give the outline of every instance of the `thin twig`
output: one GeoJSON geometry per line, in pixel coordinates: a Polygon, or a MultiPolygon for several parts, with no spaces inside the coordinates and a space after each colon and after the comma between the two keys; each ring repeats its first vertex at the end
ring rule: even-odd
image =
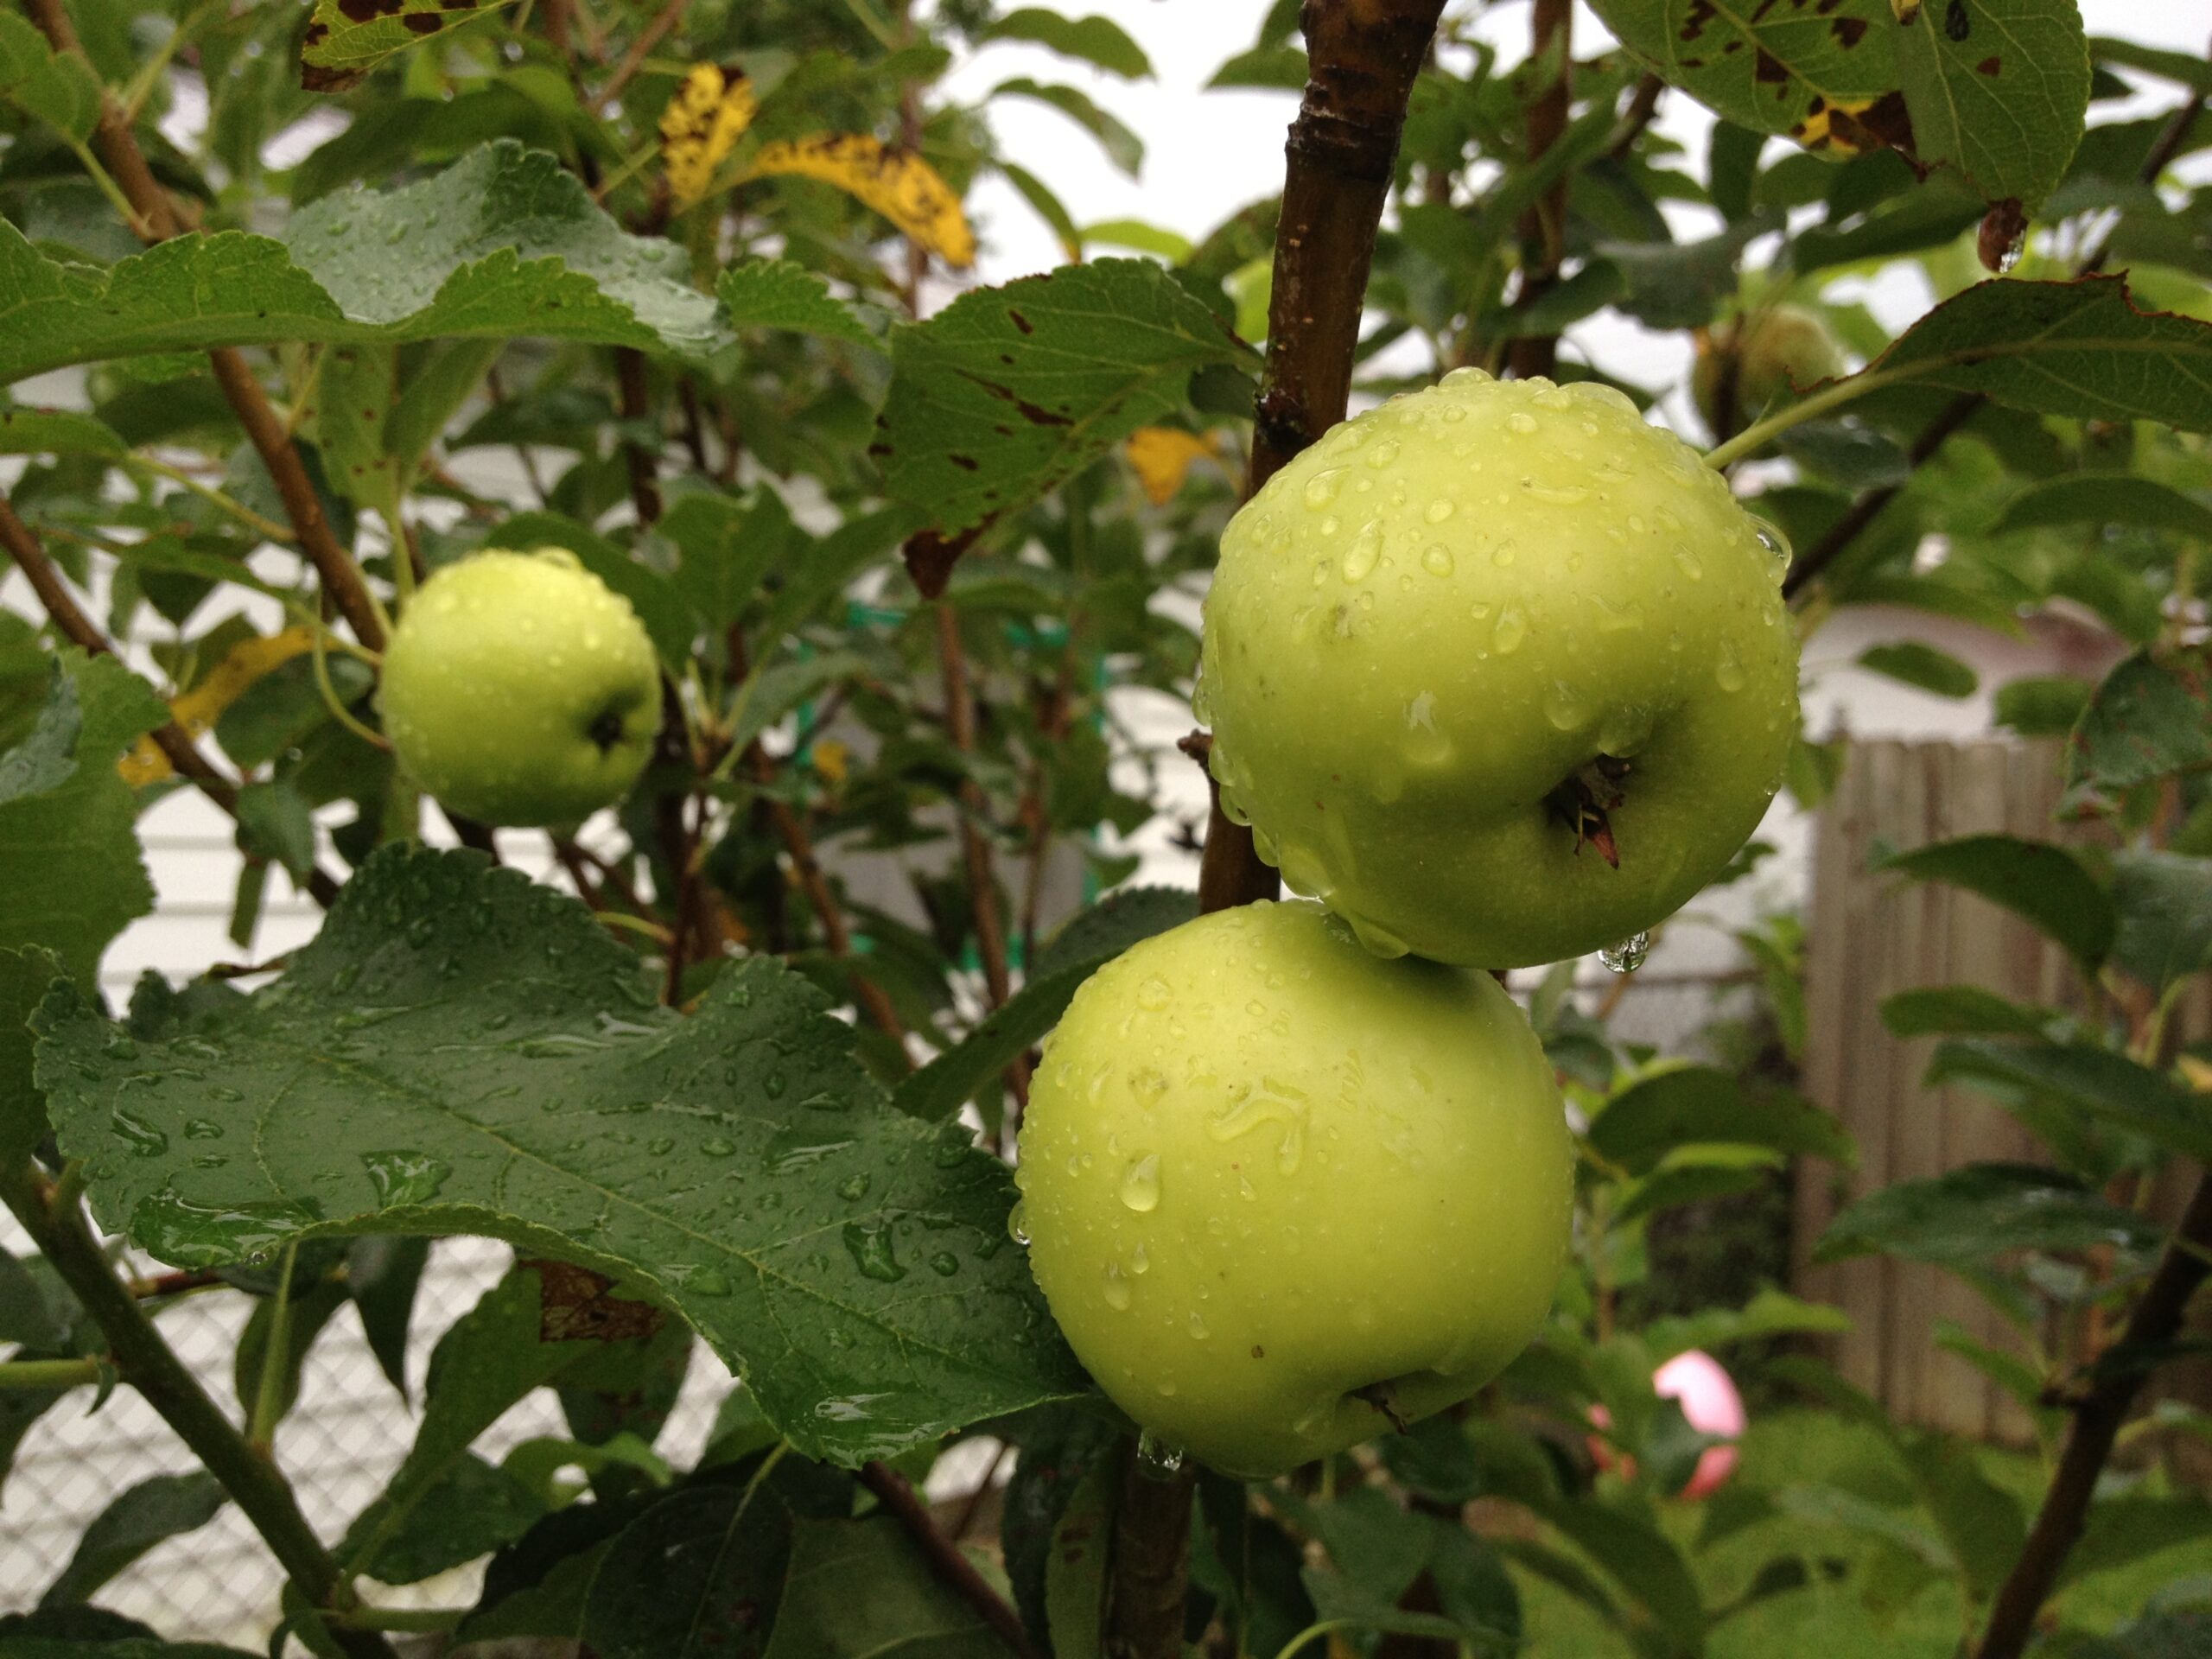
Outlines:
{"type": "Polygon", "coordinates": [[[1017,1659],[1041,1659],[1017,1612],[993,1588],[958,1547],[938,1529],[930,1513],[904,1477],[878,1461],[863,1464],[859,1478],[887,1511],[896,1519],[927,1559],[940,1580],[973,1608],[1017,1659]]]}
{"type": "Polygon", "coordinates": [[[2073,1410],[2071,1427],[2056,1472],[2022,1552],[1996,1596],[1976,1659],[2018,1659],[2035,1630],[2039,1614],[2083,1529],[2098,1482],[2120,1431],[2145,1380],[2145,1371],[2180,1332],[2190,1302],[2212,1267],[2212,1173],[2201,1179],[2188,1211],[2133,1313],[2119,1350],[2107,1356],[2104,1371],[2073,1410]],[[2129,1356],[2140,1357],[2141,1365],[2125,1363],[2129,1356]]]}
{"type": "MultiPolygon", "coordinates": [[[[1554,76],[1529,106],[1526,121],[1527,165],[1536,167],[1566,130],[1572,104],[1572,41],[1573,0],[1535,0],[1532,10],[1530,65],[1536,66],[1555,53],[1560,61],[1554,76]]],[[[1515,310],[1528,310],[1556,284],[1564,250],[1564,225],[1570,179],[1563,173],[1523,214],[1519,229],[1522,249],[1522,273],[1514,303],[1515,310]]],[[[1515,376],[1523,378],[1550,375],[1556,366],[1557,335],[1541,334],[1518,336],[1509,346],[1506,359],[1515,376]]]]}
{"type": "Polygon", "coordinates": [[[594,116],[602,115],[643,67],[655,48],[682,21],[690,0],[669,0],[667,6],[641,29],[607,82],[587,103],[587,109],[594,116]]]}
{"type": "MultiPolygon", "coordinates": [[[[22,572],[56,628],[73,644],[91,655],[120,657],[112,645],[79,604],[36,536],[4,495],[0,495],[0,543],[22,572]]],[[[206,757],[183,727],[172,719],[150,734],[177,774],[190,780],[209,800],[234,819],[238,816],[240,786],[206,757]]],[[[326,909],[337,898],[339,883],[317,866],[310,869],[305,883],[311,896],[326,909]]]]}
{"type": "MultiPolygon", "coordinates": [[[[127,1287],[118,1280],[89,1229],[70,1176],[49,1192],[29,1164],[0,1170],[0,1195],[107,1340],[117,1371],[165,1421],[221,1484],[261,1535],[308,1608],[345,1611],[356,1604],[353,1591],[305,1518],[291,1488],[273,1462],[259,1455],[158,1333],[127,1287]]],[[[335,1629],[331,1637],[351,1659],[396,1659],[389,1644],[374,1632],[335,1629]]]]}

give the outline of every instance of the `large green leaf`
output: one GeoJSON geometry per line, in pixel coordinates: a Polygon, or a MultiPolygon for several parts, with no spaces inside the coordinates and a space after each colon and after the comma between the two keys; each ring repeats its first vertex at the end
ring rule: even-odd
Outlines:
{"type": "Polygon", "coordinates": [[[1809,1100],[1786,1091],[1753,1091],[1726,1072],[1707,1066],[1684,1066],[1646,1077],[1615,1096],[1598,1116],[1587,1134],[1591,1145],[1601,1156],[1636,1174],[1647,1173],[1676,1147],[1701,1143],[1726,1143],[1765,1147],[1789,1154],[1814,1154],[1848,1164],[1854,1155],[1849,1137],[1831,1116],[1809,1100]]]}
{"type": "Polygon", "coordinates": [[[1872,1253],[1886,1253],[1942,1266],[1980,1267],[2015,1250],[2073,1251],[2106,1246],[2136,1251],[2153,1247],[2162,1236],[2161,1228],[2049,1166],[1976,1163],[1927,1180],[1904,1181],[1856,1200],[1834,1218],[1815,1248],[1817,1260],[1830,1261],[1872,1253]]]}
{"type": "Polygon", "coordinates": [[[765,1414],[807,1454],[843,1461],[889,1454],[977,1420],[1079,1390],[1084,1384],[1005,1230],[1013,1192],[1006,1170],[958,1131],[891,1111],[852,1056],[850,1030],[830,1017],[822,994],[772,959],[732,964],[688,1020],[659,1008],[642,966],[572,901],[469,855],[391,849],[374,857],[347,887],[321,933],[270,989],[197,1014],[147,1020],[135,1044],[73,994],[55,992],[41,1013],[39,1076],[65,1149],[87,1160],[95,1207],[159,1257],[185,1264],[239,1260],[299,1236],[365,1232],[487,1233],[591,1268],[683,1315],[746,1380],[765,1414]]]}
{"type": "Polygon", "coordinates": [[[1098,16],[1070,17],[1044,8],[1023,7],[1005,14],[991,24],[982,38],[994,41],[1017,41],[1039,44],[1063,55],[1079,59],[1116,75],[1132,79],[1149,79],[1153,72],[1149,60],[1137,42],[1109,18],[1098,16]]]}
{"type": "Polygon", "coordinates": [[[2019,1092],[2047,1097],[2075,1110],[2131,1130],[2164,1147],[2200,1158],[2212,1158],[2212,1097],[2192,1094],[2165,1076],[2112,1051],[2088,1044],[2021,1043],[1980,1038],[1951,1039],[1938,1046],[1926,1078],[1931,1086],[1956,1080],[1990,1089],[2000,1100],[2019,1092]]]}
{"type": "Polygon", "coordinates": [[[89,137],[99,119],[101,92],[97,74],[82,54],[54,53],[43,33],[25,17],[12,10],[0,16],[0,100],[13,105],[71,140],[80,143],[89,137]]]}
{"type": "Polygon", "coordinates": [[[1147,260],[1102,260],[968,294],[925,322],[900,328],[893,336],[893,376],[875,445],[890,494],[924,511],[945,532],[966,531],[1035,499],[1139,428],[1179,410],[1192,372],[1212,365],[1251,365],[1255,355],[1167,270],[1147,260]]]}
{"type": "Polygon", "coordinates": [[[946,1118],[1046,1034],[1058,1020],[1077,991],[1093,972],[1135,943],[1192,918],[1197,914],[1195,894],[1168,888],[1134,888],[1115,894],[1071,919],[1041,950],[1021,990],[975,1027],[963,1039],[910,1075],[896,1090],[893,1102],[902,1109],[925,1119],[946,1118]]]}
{"type": "Polygon", "coordinates": [[[727,266],[717,280],[717,290],[732,327],[778,328],[811,334],[880,351],[881,344],[849,306],[830,292],[825,278],[791,261],[755,258],[727,266]]]}
{"type": "Polygon", "coordinates": [[[2212,326],[2191,317],[2137,309],[2124,276],[2092,276],[2069,282],[1988,281],[1971,287],[1929,311],[1865,372],[1869,382],[1909,380],[1986,396],[1997,403],[2037,413],[2107,421],[2148,420],[2190,431],[2212,430],[2212,326]]]}
{"type": "Polygon", "coordinates": [[[1715,5],[1706,0],[1592,0],[1593,9],[1634,54],[1731,121],[1762,132],[1786,135],[1840,160],[1869,148],[1894,147],[1919,167],[1955,166],[1986,200],[2039,205],[2063,176],[2080,139],[2091,83],[2088,56],[2076,0],[1935,0],[1903,22],[1891,0],[1843,0],[1749,6],[1715,5]]]}
{"type": "Polygon", "coordinates": [[[2163,996],[2190,977],[2212,966],[2212,860],[2143,849],[2114,855],[2113,899],[2120,921],[2112,954],[2116,963],[2163,996]]]}
{"type": "Polygon", "coordinates": [[[28,948],[0,949],[0,1165],[11,1165],[34,1154],[47,1131],[43,1106],[33,1077],[33,1034],[28,1022],[51,984],[61,974],[59,960],[47,951],[28,948]]]}
{"type": "Polygon", "coordinates": [[[2111,947],[2116,922],[2111,899],[2075,857],[2058,845],[1989,834],[1935,843],[1884,860],[1875,868],[1916,881],[1936,881],[1962,887],[2016,914],[2063,946],[2086,971],[2093,971],[2111,947]]]}
{"type": "Polygon", "coordinates": [[[1993,534],[2067,524],[2085,524],[2100,528],[2122,524],[2171,531],[2203,540],[2212,539],[2212,508],[2171,486],[2128,473],[2071,474],[2031,483],[2010,499],[1990,531],[1993,534]]]}
{"type": "Polygon", "coordinates": [[[474,151],[435,176],[384,194],[356,187],[322,199],[295,216],[283,240],[233,231],[177,237],[103,270],[46,258],[13,226],[0,220],[0,381],[12,381],[67,365],[147,354],[289,341],[387,343],[449,336],[547,336],[703,357],[729,341],[715,300],[690,286],[687,255],[677,245],[626,234],[554,156],[504,139],[474,151]]]}
{"type": "Polygon", "coordinates": [[[51,953],[68,975],[89,983],[107,944],[124,925],[151,910],[154,895],[136,840],[136,803],[114,766],[130,744],[168,719],[168,709],[146,685],[111,658],[91,658],[67,649],[53,659],[48,695],[35,723],[19,745],[0,755],[0,949],[38,948],[51,953]]]}
{"type": "Polygon", "coordinates": [[[920,1554],[896,1520],[880,1515],[857,1521],[800,1520],[794,1532],[789,1575],[765,1659],[1005,1659],[1007,1650],[969,1603],[951,1590],[920,1554]]]}

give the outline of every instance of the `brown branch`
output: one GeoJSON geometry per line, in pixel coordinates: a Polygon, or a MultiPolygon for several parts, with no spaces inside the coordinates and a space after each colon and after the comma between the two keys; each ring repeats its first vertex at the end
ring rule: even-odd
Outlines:
{"type": "MultiPolygon", "coordinates": [[[[1571,42],[1573,0],[1535,0],[1532,10],[1531,67],[1556,54],[1559,66],[1551,81],[1530,104],[1526,117],[1527,165],[1535,167],[1565,132],[1571,108],[1573,66],[1571,42]]],[[[1570,181],[1564,174],[1524,213],[1519,228],[1522,268],[1513,308],[1526,311],[1556,284],[1563,253],[1564,225],[1570,181]]],[[[1508,347],[1507,362],[1513,374],[1522,378],[1551,375],[1556,365],[1558,337],[1552,334],[1529,334],[1515,339],[1508,347]]]]}
{"type": "MultiPolygon", "coordinates": [[[[657,479],[655,456],[645,447],[630,437],[623,443],[632,504],[641,527],[650,527],[658,520],[663,512],[663,499],[657,479]]],[[[630,347],[618,347],[614,354],[617,371],[620,414],[626,423],[644,421],[651,410],[643,353],[630,347]]]]}
{"type": "MultiPolygon", "coordinates": [[[[1834,524],[1794,561],[1783,587],[1786,597],[1800,595],[1863,533],[1901,492],[1901,485],[1870,489],[1858,496],[1834,524]]],[[[1980,393],[1965,393],[1954,399],[1916,436],[1907,451],[1910,469],[1916,471],[1935,455],[1951,435],[1965,426],[1988,400],[1980,393]]],[[[2204,107],[2205,99],[2198,94],[2177,109],[2139,169],[2138,182],[2153,184],[2181,151],[2204,107]]],[[[2109,236],[2080,266],[2079,275],[2094,275],[2102,270],[2111,254],[2109,236]]]]}
{"type": "MultiPolygon", "coordinates": [[[[36,536],[4,495],[0,495],[0,542],[22,571],[57,630],[90,655],[119,657],[115,648],[78,603],[36,536]]],[[[240,786],[201,753],[190,734],[173,719],[150,733],[177,774],[190,780],[208,799],[235,820],[238,814],[240,786]]],[[[327,907],[336,899],[340,884],[318,867],[311,868],[305,885],[316,903],[327,907]]]]}
{"type": "MultiPolygon", "coordinates": [[[[1300,19],[1308,49],[1310,80],[1287,142],[1287,168],[1273,274],[1268,359],[1255,406],[1255,425],[1245,482],[1248,497],[1346,412],[1353,362],[1379,221],[1391,185],[1410,92],[1436,29],[1445,0],[1306,0],[1300,19]]],[[[1257,857],[1249,830],[1229,820],[1216,804],[1210,819],[1200,876],[1201,905],[1209,911],[1272,898],[1280,891],[1275,872],[1257,857]]]]}
{"type": "MultiPolygon", "coordinates": [[[[971,777],[963,777],[959,786],[957,833],[989,1007],[994,1011],[1004,1006],[1011,993],[1007,944],[991,848],[982,826],[988,804],[980,785],[971,777]]],[[[972,757],[976,748],[976,710],[957,612],[942,601],[935,607],[935,620],[943,679],[946,727],[952,744],[963,757],[972,757]]],[[[1026,1105],[1029,1073],[1025,1056],[1007,1066],[1005,1077],[1018,1105],[1026,1105]]]]}
{"type": "Polygon", "coordinates": [[[1197,1465],[1188,1460],[1169,1471],[1147,1469],[1142,1454],[1131,1447],[1115,1529],[1103,1649],[1108,1659],[1175,1659],[1183,1653],[1188,1551],[1197,1465]]]}
{"type": "MultiPolygon", "coordinates": [[[[855,956],[849,928],[823,870],[807,827],[788,803],[766,796],[769,813],[810,906],[815,912],[831,956],[842,962],[850,962],[855,956]]],[[[855,969],[851,976],[855,995],[873,1022],[904,1050],[905,1027],[886,993],[871,979],[855,969]]],[[[772,774],[772,766],[764,753],[757,763],[759,778],[765,784],[772,774]]]]}
{"type": "Polygon", "coordinates": [[[924,1554],[940,1580],[977,1612],[1016,1659],[1041,1659],[1017,1612],[996,1592],[956,1543],[938,1529],[929,1511],[904,1477],[878,1461],[862,1465],[859,1478],[889,1515],[893,1516],[924,1554]]]}
{"type": "Polygon", "coordinates": [[[1626,156],[1656,117],[1667,85],[1657,74],[1648,73],[1640,78],[1607,149],[1607,158],[1617,161],[1626,156]]]}
{"type": "MultiPolygon", "coordinates": [[[[359,568],[334,537],[293,439],[238,350],[225,347],[207,353],[213,374],[275,484],[301,547],[316,569],[325,588],[363,645],[376,652],[385,645],[382,624],[359,568]]],[[[100,120],[95,137],[106,165],[137,218],[132,231],[149,245],[168,239],[185,229],[168,195],[154,176],[133,132],[130,116],[111,93],[104,92],[100,120]]],[[[28,0],[34,16],[57,53],[85,55],[63,0],[28,0]]]]}
{"type": "Polygon", "coordinates": [[[690,0],[669,0],[669,3],[639,33],[604,86],[585,105],[594,116],[601,115],[639,73],[658,43],[681,22],[690,0]]]}
{"type": "Polygon", "coordinates": [[[2189,1208],[2128,1321],[2120,1350],[2107,1357],[2107,1367],[2073,1410],[2073,1420],[2058,1466],[2025,1545],[1995,1599],[1976,1659],[2018,1659],[2036,1628],[2038,1615],[2085,1523],[2097,1484],[2120,1431],[2145,1380],[2145,1370],[2180,1332],[2190,1301],[2212,1266],[2212,1173],[2202,1179],[2189,1208]],[[2123,1363],[2130,1355],[2141,1357],[2141,1367],[2123,1363]]]}

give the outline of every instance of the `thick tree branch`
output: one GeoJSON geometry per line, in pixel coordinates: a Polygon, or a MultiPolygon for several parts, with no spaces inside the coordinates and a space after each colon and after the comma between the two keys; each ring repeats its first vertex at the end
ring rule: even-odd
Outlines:
{"type": "MultiPolygon", "coordinates": [[[[300,1510],[292,1490],[273,1462],[257,1454],[150,1324],[128,1287],[118,1279],[92,1234],[68,1179],[51,1193],[29,1164],[0,1171],[0,1195],[107,1339],[116,1370],[162,1418],[220,1483],[268,1545],[299,1594],[313,1607],[343,1611],[354,1605],[353,1592],[300,1510]]],[[[334,1629],[332,1637],[352,1659],[395,1659],[389,1643],[373,1632],[334,1629]]]]}
{"type": "MultiPolygon", "coordinates": [[[[78,603],[36,536],[4,495],[0,495],[0,543],[27,578],[35,595],[59,632],[89,655],[117,656],[113,645],[78,603]]],[[[190,780],[210,801],[235,820],[239,809],[240,786],[200,753],[191,734],[173,720],[150,733],[177,774],[190,780]]],[[[305,885],[317,903],[327,908],[337,897],[340,884],[320,868],[311,868],[305,885]]]]}
{"type": "MultiPolygon", "coordinates": [[[[1855,498],[1837,522],[1796,558],[1784,582],[1784,594],[1794,599],[1802,594],[1847,550],[1901,493],[1901,485],[1870,489],[1855,498]]],[[[1978,413],[1988,400],[1980,393],[1967,393],[1954,399],[1916,437],[1906,452],[1910,468],[1916,471],[1978,413]]],[[[2139,182],[2153,184],[2182,150],[2204,108],[2202,95],[2191,98],[2175,111],[2139,169],[2139,182]]],[[[2110,256],[2111,244],[2109,237],[2082,264],[2081,276],[2101,272],[2110,256]]]]}
{"type": "MultiPolygon", "coordinates": [[[[374,652],[385,645],[383,620],[358,566],[332,532],[299,452],[240,352],[220,347],[208,353],[214,376],[275,483],[302,550],[315,567],[325,589],[362,645],[374,652]]],[[[137,218],[132,230],[149,245],[168,239],[185,229],[167,192],[156,181],[134,134],[130,116],[111,93],[103,92],[101,118],[95,136],[104,160],[137,218]]],[[[29,0],[32,14],[57,52],[84,56],[64,0],[29,0]]]]}
{"type": "Polygon", "coordinates": [[[1172,1471],[1147,1468],[1142,1453],[1132,1446],[1122,1484],[1115,1531],[1104,1650],[1107,1659],[1173,1659],[1183,1653],[1189,1540],[1197,1467],[1187,1460],[1172,1471]]]}
{"type": "MultiPolygon", "coordinates": [[[[1356,347],[1379,222],[1391,186],[1410,92],[1441,15],[1444,0],[1306,0],[1300,18],[1308,51],[1310,82],[1287,138],[1286,178],[1274,262],[1268,360],[1255,407],[1255,427],[1246,479],[1247,497],[1346,413],[1356,347]]],[[[1280,891],[1276,874],[1256,855],[1249,830],[1229,820],[1216,803],[1210,818],[1200,879],[1201,907],[1211,911],[1274,897],[1280,891]]]]}
{"type": "Polygon", "coordinates": [[[2073,1420],[2061,1459],[2024,1547],[1996,1597],[1976,1659],[2018,1659],[2035,1630],[2037,1617],[2084,1526],[2100,1476],[2152,1362],[2179,1334],[2191,1299],[2212,1269],[2212,1173],[2200,1183],[2178,1230],[2133,1312],[2119,1348],[2107,1353],[2108,1361],[2139,1356],[2143,1365],[2112,1364],[2074,1408],[2073,1420]]]}
{"type": "Polygon", "coordinates": [[[991,1586],[957,1544],[938,1528],[931,1514],[904,1477],[879,1462],[868,1462],[859,1471],[861,1480],[908,1534],[941,1580],[974,1609],[1017,1659],[1041,1659],[1017,1613],[991,1586]]]}

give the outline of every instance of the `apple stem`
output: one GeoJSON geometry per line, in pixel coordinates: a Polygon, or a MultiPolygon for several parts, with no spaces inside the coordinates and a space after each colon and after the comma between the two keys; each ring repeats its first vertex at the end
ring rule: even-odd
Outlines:
{"type": "Polygon", "coordinates": [[[1867,394],[1910,378],[1910,370],[1865,371],[1827,385],[1756,423],[1707,453],[1706,464],[1719,473],[1756,452],[1782,433],[1867,394]]]}

